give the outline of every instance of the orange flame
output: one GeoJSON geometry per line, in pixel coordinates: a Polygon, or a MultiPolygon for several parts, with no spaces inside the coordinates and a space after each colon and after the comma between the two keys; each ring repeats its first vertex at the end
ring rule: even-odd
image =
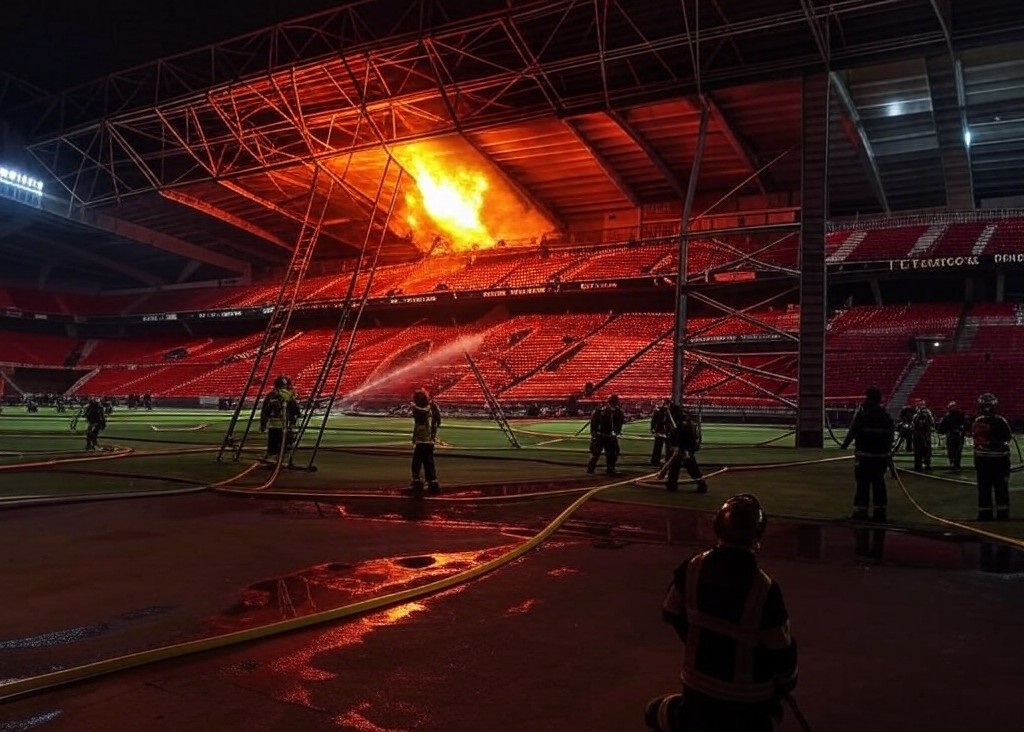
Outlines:
{"type": "Polygon", "coordinates": [[[400,217],[408,230],[404,235],[410,236],[420,249],[427,250],[438,248],[450,251],[465,251],[494,247],[499,240],[514,241],[536,238],[554,228],[544,218],[520,202],[501,178],[492,174],[487,165],[474,150],[456,150],[457,143],[447,146],[438,141],[409,144],[393,150],[395,157],[415,181],[415,189],[404,194],[404,209],[400,217]]]}
{"type": "MultiPolygon", "coordinates": [[[[468,249],[474,245],[481,246],[491,241],[492,237],[482,222],[480,216],[489,182],[482,173],[459,167],[446,173],[426,157],[417,156],[411,161],[410,172],[416,180],[419,197],[411,193],[406,194],[406,203],[411,208],[421,207],[429,219],[448,235],[458,249],[468,249]]],[[[411,226],[416,226],[419,220],[413,213],[406,217],[411,226]]]]}

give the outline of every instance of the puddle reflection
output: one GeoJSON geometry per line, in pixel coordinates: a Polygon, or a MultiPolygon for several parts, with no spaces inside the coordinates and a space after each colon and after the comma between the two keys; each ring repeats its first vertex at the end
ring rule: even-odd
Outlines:
{"type": "Polygon", "coordinates": [[[212,633],[230,632],[339,607],[371,597],[377,597],[447,577],[482,564],[508,550],[506,546],[486,550],[374,559],[351,564],[331,563],[317,565],[286,576],[264,580],[242,589],[236,601],[221,614],[208,620],[208,625],[212,633]]]}
{"type": "Polygon", "coordinates": [[[836,526],[777,522],[775,527],[770,526],[764,542],[762,553],[767,556],[821,562],[857,563],[861,564],[969,571],[1004,574],[1024,574],[1024,552],[1008,545],[976,540],[969,536],[924,535],[884,526],[836,526]]]}

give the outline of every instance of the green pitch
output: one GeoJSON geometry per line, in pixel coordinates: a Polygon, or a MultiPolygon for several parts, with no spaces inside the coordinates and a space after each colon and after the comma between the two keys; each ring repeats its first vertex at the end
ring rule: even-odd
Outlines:
{"type": "MultiPolygon", "coordinates": [[[[9,408],[0,417],[0,466],[54,462],[27,470],[0,470],[0,501],[21,496],[66,496],[196,489],[231,478],[264,454],[264,437],[254,427],[240,460],[215,461],[230,416],[226,412],[162,409],[151,412],[115,410],[99,442],[115,459],[75,462],[69,459],[95,456],[84,451],[84,423],[76,433],[70,430],[71,414],[59,415],[46,408],[36,415],[9,408]]],[[[628,424],[621,440],[620,479],[635,478],[641,482],[609,490],[602,499],[714,510],[724,497],[741,492],[757,493],[771,515],[838,522],[851,512],[853,489],[853,459],[815,462],[852,455],[837,448],[827,435],[825,449],[796,449],[791,432],[783,427],[704,424],[704,448],[697,454],[705,473],[729,469],[709,479],[710,493],[701,497],[684,486],[678,494],[668,494],[650,474],[651,440],[645,420],[628,424]]],[[[523,420],[512,423],[522,447],[516,450],[493,422],[447,416],[438,437],[437,462],[440,481],[447,490],[524,483],[586,488],[607,482],[600,462],[597,476],[585,475],[588,439],[581,420],[523,420]]],[[[340,493],[356,491],[396,492],[409,484],[411,419],[405,418],[345,416],[331,417],[315,462],[316,471],[283,470],[271,490],[340,493]]],[[[941,449],[936,448],[931,477],[900,471],[907,489],[925,510],[953,521],[970,522],[977,510],[970,451],[966,450],[962,474],[949,473],[941,449]]],[[[890,524],[931,531],[948,529],[917,511],[891,477],[888,481],[890,524]]],[[[1024,514],[1024,473],[1014,472],[1011,483],[1012,514],[1024,514]]],[[[984,528],[1015,538],[1024,538],[1024,522],[1012,521],[988,525],[984,528]]],[[[235,483],[240,487],[254,487],[266,481],[270,472],[259,468],[235,483]]],[[[307,466],[314,436],[308,435],[296,459],[296,466],[307,466]]],[[[897,466],[909,468],[910,456],[898,455],[897,466]]]]}

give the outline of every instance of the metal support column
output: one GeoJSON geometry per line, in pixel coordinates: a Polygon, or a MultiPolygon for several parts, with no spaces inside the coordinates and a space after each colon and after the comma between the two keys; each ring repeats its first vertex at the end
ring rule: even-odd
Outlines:
{"type": "Polygon", "coordinates": [[[822,447],[824,443],[825,344],[826,310],[825,224],[827,212],[828,135],[829,127],[829,76],[825,73],[804,77],[802,85],[802,164],[800,272],[800,341],[798,367],[796,447],[822,447]]]}
{"type": "Polygon", "coordinates": [[[678,271],[676,283],[675,306],[675,330],[673,348],[672,398],[676,403],[683,404],[684,365],[686,338],[687,306],[687,259],[689,235],[689,224],[692,213],[693,203],[698,183],[710,114],[709,107],[702,97],[700,125],[684,203],[681,215],[678,251],[678,271]]]}

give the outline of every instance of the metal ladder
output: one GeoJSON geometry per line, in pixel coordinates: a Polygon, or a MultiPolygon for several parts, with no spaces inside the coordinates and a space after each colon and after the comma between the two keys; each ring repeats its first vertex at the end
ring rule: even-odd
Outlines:
{"type": "Polygon", "coordinates": [[[252,367],[230,421],[217,457],[217,461],[222,461],[226,453],[232,453],[235,462],[239,459],[257,413],[259,400],[271,378],[275,361],[288,329],[302,283],[317,245],[335,185],[333,178],[328,177],[327,193],[318,197],[317,186],[320,176],[320,167],[316,166],[313,172],[307,204],[298,238],[260,344],[252,363],[252,367]],[[251,398],[251,405],[240,434],[236,434],[246,408],[246,401],[251,398]]]}
{"type": "Polygon", "coordinates": [[[399,193],[404,171],[400,168],[394,187],[390,203],[385,217],[362,291],[358,296],[358,302],[353,304],[357,280],[363,271],[362,267],[370,241],[385,184],[392,162],[390,157],[385,166],[377,192],[360,255],[350,279],[341,314],[323,361],[311,388],[294,437],[288,460],[289,467],[295,467],[295,455],[314,418],[318,405],[324,409],[306,468],[312,472],[316,471],[315,460],[321,445],[329,416],[336,400],[366,303],[369,298],[378,260],[384,244],[399,193]],[[342,336],[352,316],[355,309],[347,341],[342,348],[342,336]],[[325,404],[319,405],[324,394],[328,394],[325,404]],[[333,384],[328,386],[333,372],[333,384]]]}
{"type": "Polygon", "coordinates": [[[466,351],[464,355],[482,391],[491,416],[497,423],[513,447],[520,448],[521,446],[518,440],[506,418],[500,405],[470,354],[466,351]]]}

